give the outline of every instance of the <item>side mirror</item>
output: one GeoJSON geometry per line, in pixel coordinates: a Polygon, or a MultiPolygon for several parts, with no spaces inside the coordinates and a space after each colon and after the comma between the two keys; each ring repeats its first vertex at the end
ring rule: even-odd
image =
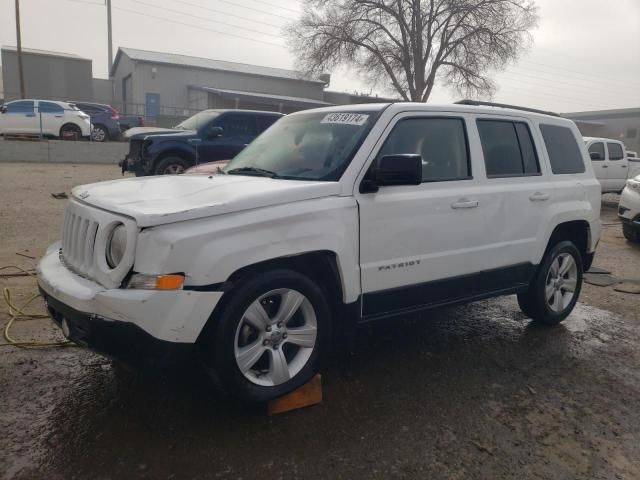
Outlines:
{"type": "Polygon", "coordinates": [[[604,159],[600,153],[596,152],[590,152],[590,156],[591,160],[598,161],[604,160],[604,159]]]}
{"type": "Polygon", "coordinates": [[[1,105],[3,106],[0,106],[0,113],[3,114],[7,112],[7,107],[5,105],[1,105]]]}
{"type": "Polygon", "coordinates": [[[224,132],[223,128],[218,126],[214,126],[209,129],[208,136],[209,138],[213,138],[222,137],[224,132]]]}
{"type": "Polygon", "coordinates": [[[363,182],[360,189],[361,193],[377,192],[379,186],[418,185],[422,183],[422,159],[421,155],[413,154],[398,154],[384,156],[380,158],[375,166],[370,172],[363,182]]]}

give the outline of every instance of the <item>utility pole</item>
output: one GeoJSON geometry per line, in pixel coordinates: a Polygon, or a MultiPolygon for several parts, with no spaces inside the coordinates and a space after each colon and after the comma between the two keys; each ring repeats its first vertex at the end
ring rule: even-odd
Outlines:
{"type": "Polygon", "coordinates": [[[113,63],[112,38],[112,15],[111,0],[106,0],[107,12],[108,39],[108,58],[109,78],[111,75],[111,70],[113,63]]]}
{"type": "Polygon", "coordinates": [[[108,77],[110,81],[111,98],[111,102],[113,105],[115,98],[115,83],[111,72],[113,64],[112,27],[112,15],[111,0],[105,0],[107,11],[108,45],[108,77]]]}
{"type": "Polygon", "coordinates": [[[23,67],[21,35],[20,23],[19,0],[15,0],[15,14],[16,24],[17,46],[18,69],[19,73],[20,93],[21,98],[23,99],[26,97],[25,88],[23,67]]]}

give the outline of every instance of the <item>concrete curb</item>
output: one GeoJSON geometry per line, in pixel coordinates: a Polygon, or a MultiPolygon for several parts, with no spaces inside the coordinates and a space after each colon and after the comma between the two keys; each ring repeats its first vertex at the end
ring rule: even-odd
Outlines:
{"type": "Polygon", "coordinates": [[[0,143],[0,162],[30,162],[53,163],[100,164],[116,164],[125,157],[129,147],[127,142],[111,142],[101,143],[82,141],[62,141],[58,140],[32,141],[6,140],[2,139],[0,143]]]}

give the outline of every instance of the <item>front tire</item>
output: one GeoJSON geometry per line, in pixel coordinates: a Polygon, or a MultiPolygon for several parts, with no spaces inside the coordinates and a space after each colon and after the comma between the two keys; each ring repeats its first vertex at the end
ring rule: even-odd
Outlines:
{"type": "Polygon", "coordinates": [[[629,241],[635,243],[640,243],[640,228],[624,223],[622,225],[623,233],[624,237],[629,241]]]}
{"type": "Polygon", "coordinates": [[[522,293],[518,294],[518,302],[523,312],[535,321],[548,325],[555,325],[561,322],[571,313],[578,299],[582,285],[583,267],[581,255],[573,243],[569,241],[563,241],[552,247],[545,255],[527,291],[522,293]]]}
{"type": "Polygon", "coordinates": [[[109,135],[108,131],[105,126],[99,125],[94,125],[91,135],[92,141],[99,142],[105,142],[109,140],[109,135]]]}
{"type": "Polygon", "coordinates": [[[212,378],[222,390],[241,400],[251,403],[265,402],[283,395],[300,387],[309,381],[318,370],[322,354],[328,343],[331,319],[330,309],[323,290],[312,280],[306,276],[292,270],[275,270],[262,274],[258,274],[248,281],[241,283],[224,304],[213,328],[209,328],[201,344],[212,378]]]}
{"type": "Polygon", "coordinates": [[[182,174],[186,169],[190,167],[190,163],[184,159],[180,157],[170,156],[162,159],[157,163],[154,169],[154,175],[169,175],[182,174]]]}

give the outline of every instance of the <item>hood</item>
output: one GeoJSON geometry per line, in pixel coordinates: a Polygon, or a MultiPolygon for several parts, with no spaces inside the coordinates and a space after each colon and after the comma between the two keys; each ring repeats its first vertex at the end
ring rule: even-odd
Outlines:
{"type": "Polygon", "coordinates": [[[264,177],[233,175],[195,175],[189,175],[142,177],[103,182],[75,187],[71,194],[80,201],[102,209],[134,218],[140,227],[146,227],[236,212],[245,210],[335,195],[340,191],[338,182],[321,182],[273,179],[264,177]]]}
{"type": "Polygon", "coordinates": [[[142,139],[149,135],[168,134],[181,134],[196,135],[196,132],[191,130],[182,130],[170,128],[152,127],[136,127],[128,129],[124,133],[124,138],[129,139],[133,138],[138,139],[142,139]]]}
{"type": "Polygon", "coordinates": [[[218,169],[225,167],[230,160],[219,160],[210,162],[202,163],[195,166],[191,167],[184,172],[190,174],[196,173],[199,174],[217,174],[219,173],[218,169]]]}

